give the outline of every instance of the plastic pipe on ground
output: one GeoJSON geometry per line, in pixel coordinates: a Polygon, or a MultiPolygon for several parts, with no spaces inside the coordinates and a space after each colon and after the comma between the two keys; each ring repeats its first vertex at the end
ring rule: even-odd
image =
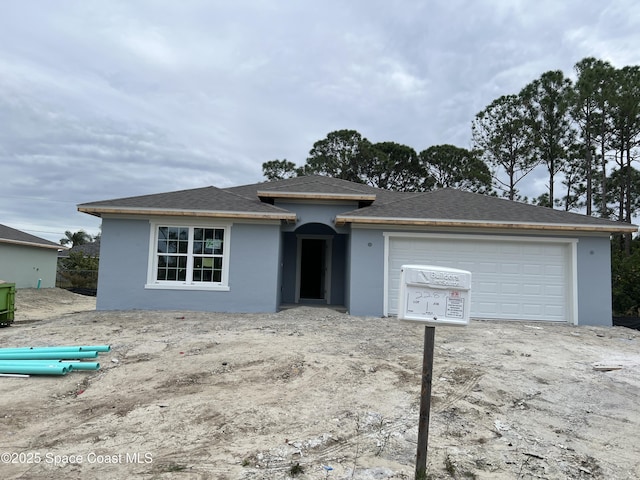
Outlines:
{"type": "MultiPolygon", "coordinates": [[[[0,360],[0,367],[12,366],[47,366],[51,365],[55,366],[60,365],[67,366],[70,371],[74,370],[73,363],[85,363],[83,362],[73,361],[55,360],[0,360]]],[[[85,362],[88,364],[95,364],[95,362],[85,362]]]]}
{"type": "Polygon", "coordinates": [[[89,351],[106,352],[110,352],[111,348],[110,345],[95,345],[91,346],[80,346],[80,351],[89,351]]]}
{"type": "Polygon", "coordinates": [[[97,351],[89,351],[83,352],[79,351],[75,352],[61,351],[59,352],[20,352],[6,353],[0,352],[0,360],[6,359],[7,360],[45,360],[49,359],[54,360],[66,359],[70,360],[86,358],[95,358],[99,355],[97,351]]]}
{"type": "Polygon", "coordinates": [[[64,352],[69,351],[85,351],[110,352],[110,345],[95,345],[93,346],[62,346],[40,347],[28,347],[6,348],[0,348],[0,353],[27,352],[51,352],[60,351],[64,352]]]}
{"type": "Polygon", "coordinates": [[[80,346],[72,346],[60,347],[56,346],[54,347],[29,347],[7,348],[0,348],[0,354],[9,353],[25,353],[29,352],[33,353],[40,352],[44,353],[55,352],[59,352],[80,351],[80,346]]]}
{"type": "Polygon", "coordinates": [[[62,364],[51,364],[49,365],[0,365],[0,373],[21,374],[55,375],[65,375],[70,371],[69,367],[62,364]]]}
{"type": "Polygon", "coordinates": [[[100,364],[97,362],[82,362],[66,361],[62,360],[61,363],[72,366],[74,370],[97,370],[100,368],[100,364]]]}
{"type": "Polygon", "coordinates": [[[54,365],[62,363],[66,366],[70,367],[70,370],[98,370],[101,365],[97,362],[90,362],[67,360],[0,360],[0,366],[11,365],[37,365],[41,366],[46,365],[54,365]]]}

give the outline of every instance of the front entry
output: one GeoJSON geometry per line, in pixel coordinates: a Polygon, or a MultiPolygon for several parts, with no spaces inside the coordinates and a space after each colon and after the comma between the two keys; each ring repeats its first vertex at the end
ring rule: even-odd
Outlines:
{"type": "Polygon", "coordinates": [[[348,238],[348,234],[338,234],[331,228],[325,224],[312,223],[303,225],[292,232],[283,232],[282,241],[281,288],[280,305],[305,304],[328,305],[345,305],[346,255],[348,238]]]}
{"type": "Polygon", "coordinates": [[[296,303],[302,302],[313,303],[329,303],[331,283],[331,274],[330,270],[331,262],[331,249],[332,237],[320,235],[298,235],[297,242],[296,297],[296,303]]]}
{"type": "Polygon", "coordinates": [[[300,238],[300,272],[299,295],[299,299],[320,300],[326,300],[327,241],[326,239],[308,238],[300,238]]]}

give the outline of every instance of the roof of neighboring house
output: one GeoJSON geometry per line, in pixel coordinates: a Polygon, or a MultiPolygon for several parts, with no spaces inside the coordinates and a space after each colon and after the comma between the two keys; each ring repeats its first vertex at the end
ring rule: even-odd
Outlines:
{"type": "Polygon", "coordinates": [[[68,248],[61,245],[24,232],[4,225],[0,224],[0,243],[4,243],[42,248],[54,249],[58,250],[68,248]]]}
{"type": "Polygon", "coordinates": [[[637,232],[637,226],[625,223],[506,200],[500,198],[452,189],[441,189],[428,192],[397,192],[339,179],[315,175],[224,188],[209,187],[81,204],[77,210],[99,216],[106,214],[129,214],[278,219],[286,221],[296,221],[295,213],[273,205],[275,199],[286,200],[344,201],[359,207],[336,216],[336,224],[362,224],[500,228],[616,232],[637,232]]]}
{"type": "Polygon", "coordinates": [[[80,245],[74,246],[67,250],[58,253],[59,258],[68,257],[70,253],[81,253],[86,256],[95,257],[99,257],[100,251],[100,239],[98,238],[91,242],[80,245]]]}

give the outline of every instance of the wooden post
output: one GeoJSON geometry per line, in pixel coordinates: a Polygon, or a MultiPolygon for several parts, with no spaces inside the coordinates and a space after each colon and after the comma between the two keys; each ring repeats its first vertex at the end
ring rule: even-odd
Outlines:
{"type": "Polygon", "coordinates": [[[426,471],[430,412],[432,377],[434,350],[435,326],[425,326],[424,354],[423,361],[421,395],[417,451],[416,463],[415,480],[426,480],[426,471]]]}

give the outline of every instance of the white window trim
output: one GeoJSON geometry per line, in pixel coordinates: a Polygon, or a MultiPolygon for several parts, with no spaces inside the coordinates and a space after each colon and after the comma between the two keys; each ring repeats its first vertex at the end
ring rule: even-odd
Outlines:
{"type": "MultiPolygon", "coordinates": [[[[147,280],[144,289],[183,290],[216,291],[230,291],[228,283],[231,236],[231,223],[212,223],[195,221],[187,223],[168,220],[169,221],[150,221],[149,250],[147,280]],[[212,284],[203,284],[203,282],[160,281],[156,280],[157,264],[157,240],[158,228],[161,226],[178,227],[191,229],[196,228],[211,228],[224,229],[224,245],[222,259],[222,277],[220,283],[212,284]]],[[[190,256],[191,261],[194,256],[190,256]]]]}

